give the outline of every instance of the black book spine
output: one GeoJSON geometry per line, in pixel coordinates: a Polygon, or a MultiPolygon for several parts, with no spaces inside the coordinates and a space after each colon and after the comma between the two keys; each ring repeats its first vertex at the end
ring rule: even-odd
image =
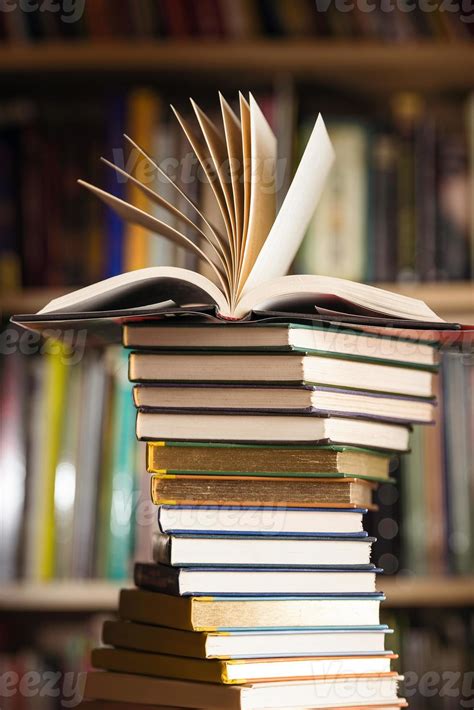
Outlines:
{"type": "Polygon", "coordinates": [[[134,569],[134,581],[136,586],[140,588],[162,593],[176,595],[180,595],[180,587],[179,583],[180,569],[171,567],[165,565],[148,563],[136,563],[134,569]]]}
{"type": "Polygon", "coordinates": [[[171,547],[172,545],[170,536],[162,533],[155,532],[153,535],[153,558],[156,563],[160,564],[171,565],[171,547]]]}

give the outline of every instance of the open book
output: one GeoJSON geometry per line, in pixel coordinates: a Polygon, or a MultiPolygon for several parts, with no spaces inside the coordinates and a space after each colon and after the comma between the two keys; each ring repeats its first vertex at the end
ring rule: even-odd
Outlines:
{"type": "Polygon", "coordinates": [[[134,316],[211,307],[219,319],[246,319],[256,312],[321,314],[334,317],[340,313],[437,323],[442,320],[421,301],[365,285],[326,276],[286,276],[312,217],[334,158],[334,152],[322,118],[318,117],[299,165],[278,214],[276,208],[277,145],[275,137],[255,99],[250,95],[249,102],[240,94],[240,116],[220,95],[221,125],[217,125],[191,100],[195,124],[174,110],[175,114],[211,189],[219,215],[219,225],[214,224],[168,175],[126,135],[126,142],[148,162],[155,174],[172,185],[179,203],[186,203],[186,215],[137,176],[106,160],[106,164],[122,178],[129,181],[170,218],[168,223],[84,181],[79,182],[124,219],[170,240],[195,256],[208,275],[181,268],[161,266],[141,269],[113,277],[53,300],[37,316],[92,317],[134,316]]]}

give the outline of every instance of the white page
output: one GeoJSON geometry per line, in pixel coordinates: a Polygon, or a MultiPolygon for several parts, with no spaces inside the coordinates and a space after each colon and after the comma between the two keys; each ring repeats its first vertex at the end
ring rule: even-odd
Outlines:
{"type": "Polygon", "coordinates": [[[321,115],[319,115],[297,170],[281,208],[244,286],[243,294],[266,281],[286,274],[298,250],[319,200],[328,174],[334,160],[334,151],[321,115]]]}
{"type": "Polygon", "coordinates": [[[251,167],[250,184],[250,199],[248,225],[241,265],[241,271],[239,279],[239,293],[244,287],[246,279],[251,272],[260,252],[264,247],[265,240],[275,219],[276,207],[276,189],[275,185],[277,153],[276,139],[263,113],[252,95],[250,94],[251,167]]]}

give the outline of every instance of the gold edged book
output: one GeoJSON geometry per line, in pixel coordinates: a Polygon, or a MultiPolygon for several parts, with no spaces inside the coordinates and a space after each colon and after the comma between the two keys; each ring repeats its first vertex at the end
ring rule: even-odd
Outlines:
{"type": "Polygon", "coordinates": [[[286,507],[328,508],[339,507],[373,508],[372,493],[376,485],[370,481],[354,478],[275,478],[252,476],[213,476],[193,475],[189,476],[154,474],[151,481],[152,502],[156,505],[203,505],[273,506],[277,503],[286,507]],[[245,491],[241,489],[245,481],[245,491]]]}
{"type": "Polygon", "coordinates": [[[147,471],[157,474],[201,474],[209,476],[224,474],[241,476],[254,475],[275,477],[281,475],[295,477],[316,474],[321,477],[325,475],[338,476],[349,475],[353,477],[389,480],[391,456],[378,452],[347,447],[312,447],[268,446],[225,444],[202,444],[191,442],[162,442],[147,443],[147,471]]]}
{"type": "Polygon", "coordinates": [[[391,661],[399,657],[395,654],[304,657],[219,660],[204,660],[175,656],[166,654],[103,647],[92,650],[92,667],[115,672],[130,672],[138,674],[203,682],[230,684],[242,684],[251,682],[295,680],[308,680],[313,678],[348,677],[361,674],[373,676],[390,672],[391,661]]]}
{"type": "Polygon", "coordinates": [[[180,597],[136,589],[125,589],[120,592],[119,615],[122,619],[185,630],[206,631],[282,628],[294,630],[298,628],[315,628],[331,626],[337,627],[378,625],[380,603],[384,598],[383,594],[360,596],[348,594],[344,597],[286,597],[282,598],[264,597],[180,597]]]}

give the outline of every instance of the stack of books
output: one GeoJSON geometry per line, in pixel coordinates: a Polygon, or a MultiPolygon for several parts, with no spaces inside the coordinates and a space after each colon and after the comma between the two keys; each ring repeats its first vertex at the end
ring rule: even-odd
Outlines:
{"type": "Polygon", "coordinates": [[[104,646],[93,653],[94,672],[87,675],[86,698],[105,703],[224,710],[399,707],[397,673],[390,670],[394,655],[384,647],[388,629],[379,624],[379,606],[384,597],[375,587],[376,570],[370,562],[372,540],[363,529],[363,513],[373,506],[372,495],[379,481],[388,481],[392,454],[408,451],[410,425],[432,420],[436,352],[426,339],[471,338],[473,332],[444,322],[421,301],[325,275],[287,275],[310,222],[335,155],[322,118],[318,117],[290,186],[277,214],[278,167],[276,138],[255,98],[239,95],[237,114],[221,95],[218,125],[192,101],[193,119],[174,113],[209,185],[210,209],[202,213],[193,199],[131,138],[125,140],[146,172],[106,162],[114,175],[126,180],[140,195],[136,205],[88,183],[81,183],[133,228],[132,252],[139,253],[149,229],[180,248],[206,273],[166,266],[134,270],[53,300],[37,314],[15,317],[21,326],[42,331],[53,325],[66,332],[87,328],[91,340],[114,339],[118,325],[124,325],[123,344],[131,350],[129,369],[137,409],[137,439],[146,442],[153,502],[158,506],[159,526],[154,543],[154,563],[136,565],[136,588],[121,591],[118,620],[104,625],[104,646]],[[170,202],[143,177],[148,172],[171,188],[178,206],[170,202]]]}
{"type": "Polygon", "coordinates": [[[153,502],[157,505],[159,530],[154,534],[153,562],[135,564],[135,588],[121,591],[118,620],[104,623],[103,647],[93,651],[92,664],[99,670],[87,676],[86,696],[101,700],[202,708],[269,708],[398,707],[405,703],[397,697],[398,675],[390,669],[395,655],[384,647],[389,628],[379,624],[379,607],[384,595],[375,590],[377,569],[370,562],[372,539],[363,528],[363,514],[373,506],[372,495],[379,482],[389,481],[391,456],[408,450],[410,424],[431,422],[433,414],[433,379],[438,355],[430,345],[369,335],[350,329],[291,324],[257,325],[169,325],[165,322],[124,328],[124,345],[132,350],[128,367],[137,411],[136,436],[147,443],[147,461],[153,502]]]}

